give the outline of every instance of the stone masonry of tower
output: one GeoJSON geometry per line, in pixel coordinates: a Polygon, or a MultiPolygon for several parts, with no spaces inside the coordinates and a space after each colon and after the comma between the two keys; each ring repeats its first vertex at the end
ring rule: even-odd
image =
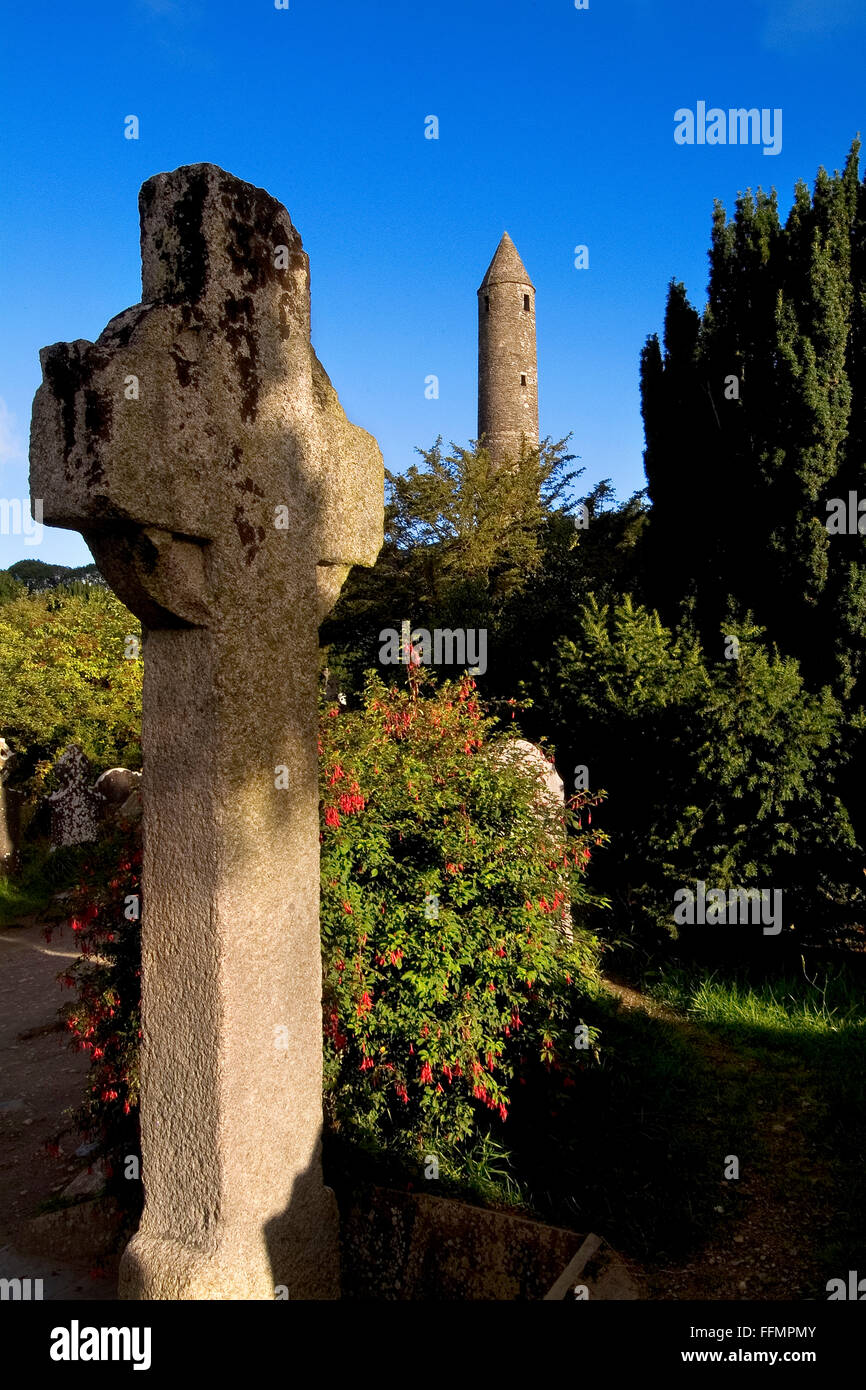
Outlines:
{"type": "Polygon", "coordinates": [[[478,437],[486,443],[494,463],[499,466],[507,456],[516,461],[519,455],[522,437],[531,447],[538,444],[538,395],[535,314],[535,289],[510,236],[505,231],[478,292],[479,320],[478,388],[478,437]]]}

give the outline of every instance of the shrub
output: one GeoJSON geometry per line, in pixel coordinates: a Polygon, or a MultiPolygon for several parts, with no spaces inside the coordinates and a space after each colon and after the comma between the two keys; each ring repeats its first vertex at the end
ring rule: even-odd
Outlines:
{"type": "MultiPolygon", "coordinates": [[[[456,1146],[506,1121],[514,1079],[540,1065],[568,1086],[596,1047],[596,1030],[587,1028],[582,1052],[574,1049],[581,997],[596,979],[596,946],[580,917],[602,901],[589,897],[583,877],[593,848],[605,838],[590,826],[596,798],[582,797],[568,815],[544,800],[537,776],[517,760],[502,758],[508,739],[493,736],[470,678],[436,688],[425,673],[411,673],[408,688],[388,687],[371,675],[360,711],[324,708],[321,721],[321,912],[327,1112],[332,1126],[351,1142],[409,1157],[433,1143],[456,1146]],[[568,837],[566,819],[574,821],[576,833],[568,837]]],[[[139,923],[123,915],[128,894],[137,894],[140,854],[132,831],[101,844],[89,858],[70,908],[82,955],[64,977],[78,992],[67,1016],[76,1044],[90,1051],[91,1065],[82,1121],[111,1150],[127,1142],[138,1103],[139,923]]]]}
{"type": "Polygon", "coordinates": [[[105,1153],[119,1156],[137,1150],[137,1117],[139,1086],[140,992],[140,877],[141,851],[136,828],[119,828],[116,833],[90,847],[77,884],[66,905],[80,955],[59,978],[77,997],[63,1009],[73,1048],[88,1052],[90,1059],[85,1098],[75,1118],[88,1137],[99,1140],[105,1153]]]}
{"type": "Polygon", "coordinates": [[[861,870],[850,819],[835,790],[847,736],[839,703],[826,688],[817,694],[807,691],[795,660],[779,656],[752,623],[736,623],[722,630],[713,653],[705,653],[686,627],[680,633],[664,627],[655,613],[626,599],[615,605],[598,605],[591,596],[581,612],[581,641],[561,643],[548,665],[546,699],[561,748],[571,754],[568,760],[593,764],[593,774],[609,789],[611,800],[603,818],[613,850],[598,867],[598,886],[613,898],[615,928],[662,940],[673,930],[673,891],[701,879],[713,887],[772,886],[784,892],[785,923],[833,934],[862,916],[861,870]],[[738,659],[724,659],[728,638],[737,636],[738,659]]]}
{"type": "Polygon", "coordinates": [[[507,1119],[512,1087],[527,1064],[540,1060],[569,1083],[591,1052],[574,1049],[580,997],[596,978],[596,947],[583,919],[594,904],[583,881],[593,847],[604,839],[590,827],[594,798],[582,795],[571,812],[557,811],[540,793],[538,776],[518,760],[502,757],[509,740],[492,734],[470,677],[435,688],[427,673],[410,671],[408,687],[386,686],[376,674],[368,675],[361,710],[343,712],[338,704],[323,712],[321,736],[323,809],[321,871],[328,1110],[336,1128],[408,1155],[435,1143],[453,1146],[507,1119]]]}

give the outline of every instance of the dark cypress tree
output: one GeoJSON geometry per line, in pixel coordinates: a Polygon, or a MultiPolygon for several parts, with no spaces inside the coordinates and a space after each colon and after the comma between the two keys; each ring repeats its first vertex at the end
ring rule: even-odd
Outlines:
{"type": "Polygon", "coordinates": [[[684,284],[670,282],[665,315],[663,356],[657,337],[650,337],[643,351],[641,361],[642,410],[646,436],[644,460],[653,521],[645,542],[647,575],[652,602],[668,617],[674,617],[680,600],[697,587],[701,565],[701,537],[707,478],[694,450],[695,431],[704,413],[697,370],[701,317],[689,302],[684,284]]]}
{"type": "Polygon", "coordinates": [[[653,508],[645,540],[646,589],[668,622],[675,618],[677,604],[688,600],[705,644],[726,618],[752,613],[782,650],[796,657],[813,689],[828,681],[847,699],[858,689],[866,628],[865,539],[827,534],[827,501],[864,484],[864,187],[859,181],[859,142],[854,143],[842,173],[819,172],[812,195],[800,182],[784,229],[780,226],[775,192],[740,195],[731,222],[719,204],[714,209],[707,308],[699,318],[688,303],[683,285],[671,285],[666,312],[664,357],[655,338],[648,339],[641,361],[646,471],[653,508]]]}

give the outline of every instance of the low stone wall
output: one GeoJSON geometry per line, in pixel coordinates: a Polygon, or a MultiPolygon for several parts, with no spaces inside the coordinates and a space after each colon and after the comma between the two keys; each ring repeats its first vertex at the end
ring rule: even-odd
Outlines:
{"type": "Polygon", "coordinates": [[[634,1298],[639,1297],[621,1260],[598,1239],[507,1214],[488,1211],[446,1198],[375,1188],[356,1194],[341,1220],[343,1297],[349,1299],[433,1301],[541,1301],[549,1295],[584,1246],[595,1256],[595,1268],[604,1271],[604,1282],[596,1284],[588,1268],[584,1278],[591,1298],[634,1298]],[[601,1246],[607,1254],[603,1263],[596,1256],[601,1246]],[[618,1278],[611,1283],[612,1270],[616,1269],[618,1278]]]}

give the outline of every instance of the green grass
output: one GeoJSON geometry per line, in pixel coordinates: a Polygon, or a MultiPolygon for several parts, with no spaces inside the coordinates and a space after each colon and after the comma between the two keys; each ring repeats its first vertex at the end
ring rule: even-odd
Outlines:
{"type": "Polygon", "coordinates": [[[853,1041],[866,1039],[866,989],[851,971],[837,967],[820,975],[808,972],[804,964],[802,975],[754,983],[714,972],[708,975],[668,967],[646,983],[645,990],[653,997],[706,1024],[741,1040],[745,1036],[758,1045],[770,1046],[779,1042],[798,1049],[831,1036],[853,1041]]]}
{"type": "Polygon", "coordinates": [[[617,1248],[647,1265],[687,1262],[707,1240],[732,1240],[745,1199],[740,1184],[723,1179],[726,1155],[742,1154],[766,1176],[767,1200],[792,1199],[805,1224],[802,1267],[791,1271],[792,1282],[813,1297],[826,1279],[866,1263],[866,983],[852,970],[842,969],[762,981],[667,966],[646,983],[643,991],[685,1016],[685,1022],[622,1007],[606,994],[586,1003],[583,1020],[601,1029],[601,1063],[587,1068],[577,1086],[564,1095],[540,1067],[526,1088],[515,1088],[509,1121],[497,1137],[478,1141],[473,1150],[440,1156],[441,1183],[415,1186],[491,1206],[516,1208],[549,1223],[601,1233],[617,1248]],[[776,1112],[789,1116],[790,1140],[773,1142],[776,1112]]]}
{"type": "MultiPolygon", "coordinates": [[[[828,1278],[866,1263],[866,978],[850,965],[810,969],[804,963],[800,974],[752,982],[740,975],[664,969],[646,986],[655,998],[675,1007],[744,1056],[756,1058],[769,1105],[788,1084],[806,1093],[813,1101],[800,1119],[800,1176],[806,1178],[820,1169],[828,1176],[828,1207],[832,1217],[816,1259],[828,1278]]],[[[796,1178],[796,1156],[792,1154],[792,1183],[796,1178]]]]}
{"type": "Polygon", "coordinates": [[[47,844],[43,843],[26,849],[18,874],[0,877],[0,928],[18,925],[35,915],[62,916],[62,909],[53,902],[56,894],[71,887],[76,883],[83,857],[89,846],[61,848],[51,853],[47,844]]]}
{"type": "Polygon", "coordinates": [[[38,884],[21,882],[15,879],[3,876],[0,880],[0,927],[7,927],[16,925],[39,912],[46,903],[45,893],[38,884]]]}

